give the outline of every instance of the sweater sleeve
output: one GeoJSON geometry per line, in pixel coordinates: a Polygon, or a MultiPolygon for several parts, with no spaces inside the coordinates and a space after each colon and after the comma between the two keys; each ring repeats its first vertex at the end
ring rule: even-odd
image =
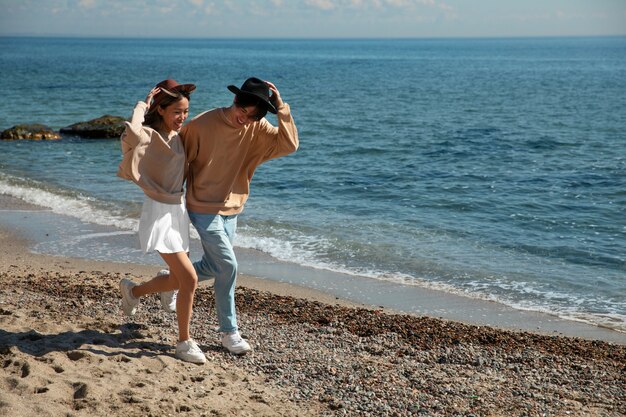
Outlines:
{"type": "Polygon", "coordinates": [[[139,101],[133,111],[130,122],[125,122],[126,127],[121,136],[120,141],[122,152],[122,160],[119,165],[117,175],[122,178],[130,180],[138,178],[134,164],[134,160],[138,149],[142,144],[147,145],[150,141],[150,137],[143,127],[143,123],[147,106],[145,102],[139,101]]]}
{"type": "Polygon", "coordinates": [[[187,165],[197,158],[199,142],[198,137],[199,126],[200,122],[200,118],[204,113],[197,116],[188,123],[180,130],[179,134],[181,138],[185,152],[187,165]]]}
{"type": "MultiPolygon", "coordinates": [[[[123,154],[129,150],[137,146],[141,142],[143,130],[143,123],[145,119],[145,113],[148,105],[143,101],[139,101],[136,105],[133,111],[130,122],[126,121],[125,123],[126,127],[121,137],[123,154]]],[[[143,135],[145,140],[150,138],[146,135],[143,135]]]]}
{"type": "Polygon", "coordinates": [[[261,127],[260,136],[266,148],[263,161],[265,161],[287,155],[296,151],[299,146],[299,140],[297,128],[291,114],[289,105],[285,102],[278,110],[277,115],[278,127],[275,127],[265,120],[261,127]]]}

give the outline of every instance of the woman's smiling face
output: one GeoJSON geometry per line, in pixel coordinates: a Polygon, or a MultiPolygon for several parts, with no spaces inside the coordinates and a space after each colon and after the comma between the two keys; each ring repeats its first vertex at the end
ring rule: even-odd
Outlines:
{"type": "Polygon", "coordinates": [[[164,108],[160,107],[158,110],[162,118],[163,126],[168,132],[175,131],[179,131],[182,127],[189,114],[189,100],[183,96],[181,99],[164,108]]]}

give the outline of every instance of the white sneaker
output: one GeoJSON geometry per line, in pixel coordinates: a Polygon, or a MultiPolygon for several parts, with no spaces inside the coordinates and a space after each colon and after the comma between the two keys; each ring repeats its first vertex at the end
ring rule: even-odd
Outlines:
{"type": "Polygon", "coordinates": [[[241,337],[239,331],[228,333],[222,333],[221,343],[223,347],[224,347],[232,353],[235,354],[244,354],[252,350],[250,346],[246,340],[241,337]]]}
{"type": "Polygon", "coordinates": [[[188,340],[177,343],[175,356],[180,359],[184,361],[193,363],[198,364],[204,364],[206,361],[206,356],[198,346],[192,339],[188,339],[188,340]]]}
{"type": "MultiPolygon", "coordinates": [[[[169,313],[176,313],[176,303],[178,290],[171,290],[173,291],[161,292],[160,295],[160,299],[161,305],[163,310],[169,313]]],[[[157,276],[169,275],[169,270],[163,269],[157,273],[157,276]]]]}
{"type": "Polygon", "coordinates": [[[140,300],[132,295],[132,288],[137,285],[137,284],[126,278],[124,278],[120,281],[119,286],[122,297],[121,305],[123,311],[126,315],[131,316],[135,315],[137,308],[139,304],[140,300]]]}

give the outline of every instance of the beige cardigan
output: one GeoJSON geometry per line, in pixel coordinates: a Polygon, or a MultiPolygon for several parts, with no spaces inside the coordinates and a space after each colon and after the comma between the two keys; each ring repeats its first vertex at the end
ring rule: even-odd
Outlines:
{"type": "Polygon", "coordinates": [[[121,144],[123,155],[122,161],[119,165],[117,175],[122,178],[133,181],[142,188],[145,194],[152,199],[159,202],[169,204],[180,204],[183,200],[183,184],[185,176],[185,156],[180,136],[174,131],[168,138],[164,138],[159,132],[147,126],[142,125],[147,107],[145,102],[139,101],[135,107],[130,122],[126,122],[126,128],[121,137],[121,144]]]}
{"type": "Polygon", "coordinates": [[[200,114],[182,128],[180,132],[185,150],[189,169],[187,180],[186,203],[189,211],[207,214],[233,215],[242,212],[250,191],[250,183],[256,168],[265,161],[292,153],[297,150],[299,144],[298,133],[288,104],[284,103],[278,110],[278,127],[273,126],[265,118],[241,128],[233,126],[226,116],[223,108],[214,109],[200,114]]]}

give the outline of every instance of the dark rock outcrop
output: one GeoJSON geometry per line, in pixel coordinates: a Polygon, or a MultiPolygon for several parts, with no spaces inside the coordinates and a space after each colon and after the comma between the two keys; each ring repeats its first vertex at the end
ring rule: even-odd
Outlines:
{"type": "Polygon", "coordinates": [[[51,140],[60,139],[61,137],[58,132],[54,131],[47,126],[40,124],[20,124],[3,131],[0,135],[0,139],[7,140],[20,140],[24,139],[35,140],[51,140]]]}
{"type": "Polygon", "coordinates": [[[98,139],[107,138],[118,138],[123,132],[125,127],[124,123],[125,119],[119,116],[105,115],[98,118],[83,122],[76,123],[60,129],[60,133],[66,135],[73,135],[85,138],[94,138],[98,139]]]}

